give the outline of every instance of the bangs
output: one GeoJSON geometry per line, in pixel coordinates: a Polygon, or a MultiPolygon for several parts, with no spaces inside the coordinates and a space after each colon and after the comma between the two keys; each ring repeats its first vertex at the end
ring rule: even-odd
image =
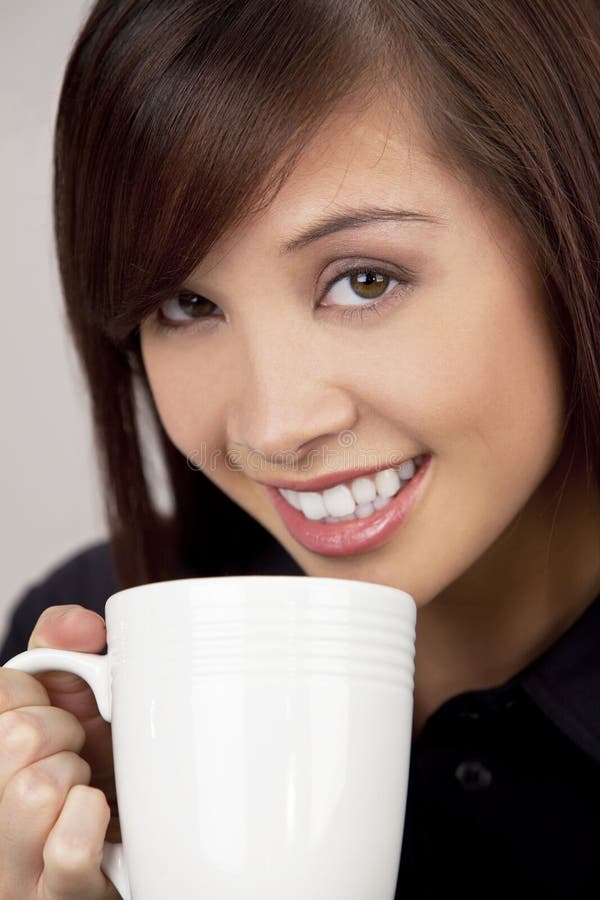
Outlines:
{"type": "Polygon", "coordinates": [[[82,316],[120,348],[131,347],[141,320],[181,285],[226,229],[267,205],[280,188],[306,144],[338,102],[351,94],[380,88],[388,64],[382,14],[362,0],[310,0],[300,3],[247,0],[146,2],[133,0],[100,4],[81,35],[64,77],[71,89],[61,97],[57,121],[55,157],[55,214],[61,270],[68,291],[82,298],[82,316]],[[61,217],[65,197],[72,199],[68,215],[61,217]]]}

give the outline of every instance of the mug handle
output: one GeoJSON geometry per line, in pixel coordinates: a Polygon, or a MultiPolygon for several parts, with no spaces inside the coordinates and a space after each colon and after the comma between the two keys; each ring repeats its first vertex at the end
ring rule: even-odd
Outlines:
{"type": "MultiPolygon", "coordinates": [[[[46,648],[37,648],[20,653],[5,663],[3,668],[13,668],[32,674],[48,671],[64,671],[77,675],[87,682],[94,694],[101,717],[107,722],[111,721],[112,697],[107,655],[103,655],[46,648]]],[[[113,844],[105,842],[101,868],[114,885],[124,900],[132,900],[131,893],[122,844],[113,844]]]]}

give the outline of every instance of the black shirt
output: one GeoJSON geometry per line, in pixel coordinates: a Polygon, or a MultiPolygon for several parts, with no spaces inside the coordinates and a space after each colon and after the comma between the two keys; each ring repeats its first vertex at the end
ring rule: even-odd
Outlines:
{"type": "MultiPolygon", "coordinates": [[[[423,900],[448,896],[469,900],[508,896],[570,900],[600,897],[600,595],[576,622],[549,650],[504,684],[491,689],[465,692],[451,698],[432,714],[413,743],[403,844],[396,900],[423,900]]],[[[103,614],[105,602],[119,587],[108,544],[96,544],[70,558],[37,583],[26,589],[18,600],[0,654],[0,664],[25,649],[36,620],[46,606],[76,602],[103,614]]],[[[275,540],[263,557],[256,560],[248,574],[305,574],[275,540]]],[[[181,568],[176,577],[202,576],[202,572],[181,568]]]]}

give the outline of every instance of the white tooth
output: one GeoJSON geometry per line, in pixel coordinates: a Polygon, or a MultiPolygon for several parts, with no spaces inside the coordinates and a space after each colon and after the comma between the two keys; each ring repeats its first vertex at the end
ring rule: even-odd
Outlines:
{"type": "Polygon", "coordinates": [[[391,497],[400,489],[400,479],[395,469],[387,469],[377,473],[375,477],[375,484],[378,494],[383,497],[391,497]]]}
{"type": "Polygon", "coordinates": [[[396,470],[401,480],[410,480],[414,476],[416,469],[415,462],[411,459],[405,461],[398,466],[396,470]]]}
{"type": "Polygon", "coordinates": [[[356,505],[350,489],[345,485],[336,485],[335,487],[325,490],[322,495],[327,514],[331,516],[340,517],[354,513],[356,505]]]}
{"type": "Polygon", "coordinates": [[[281,489],[280,491],[286,500],[297,510],[301,510],[301,507],[299,493],[293,490],[289,489],[281,489]]]}
{"type": "Polygon", "coordinates": [[[300,492],[300,498],[301,508],[306,518],[314,520],[325,518],[328,514],[323,501],[321,494],[317,492],[300,492]]]}
{"type": "Polygon", "coordinates": [[[355,515],[353,514],[349,514],[342,517],[340,517],[338,521],[344,522],[353,520],[355,519],[355,515]]]}
{"type": "Polygon", "coordinates": [[[376,496],[376,488],[374,483],[371,478],[362,476],[352,480],[351,489],[355,502],[359,504],[372,502],[376,496]]]}
{"type": "Polygon", "coordinates": [[[357,506],[355,513],[358,518],[365,518],[371,515],[374,511],[374,507],[373,503],[362,503],[357,506]]]}
{"type": "Polygon", "coordinates": [[[384,497],[377,495],[374,501],[373,500],[373,505],[376,510],[379,510],[385,507],[389,503],[391,498],[387,497],[384,497]]]}

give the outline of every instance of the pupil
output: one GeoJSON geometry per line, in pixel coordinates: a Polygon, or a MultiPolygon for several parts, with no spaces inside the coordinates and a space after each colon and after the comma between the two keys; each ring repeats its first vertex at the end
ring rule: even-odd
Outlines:
{"type": "Polygon", "coordinates": [[[389,279],[385,274],[368,271],[354,273],[351,277],[351,282],[353,290],[360,296],[365,299],[372,299],[381,296],[387,288],[389,283],[389,279]]]}

